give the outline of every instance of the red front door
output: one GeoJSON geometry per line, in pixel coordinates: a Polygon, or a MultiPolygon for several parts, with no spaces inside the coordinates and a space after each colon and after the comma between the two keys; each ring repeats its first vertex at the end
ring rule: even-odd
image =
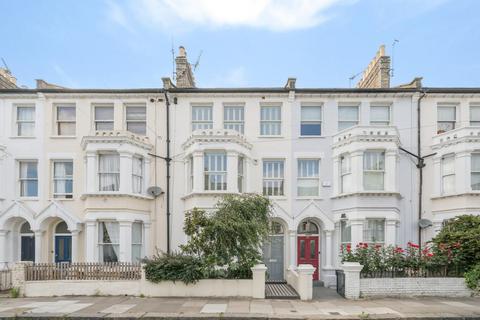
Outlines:
{"type": "Polygon", "coordinates": [[[298,253],[297,263],[298,265],[303,264],[310,264],[316,268],[313,276],[313,280],[319,280],[319,271],[318,273],[319,262],[318,236],[298,236],[297,241],[297,255],[298,253]]]}

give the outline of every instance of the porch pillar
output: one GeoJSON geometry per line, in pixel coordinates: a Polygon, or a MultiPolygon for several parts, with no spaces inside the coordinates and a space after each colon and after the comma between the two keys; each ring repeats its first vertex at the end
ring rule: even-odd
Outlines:
{"type": "Polygon", "coordinates": [[[7,231],[5,230],[0,230],[0,270],[3,266],[3,264],[7,262],[7,247],[6,243],[7,231]]]}
{"type": "Polygon", "coordinates": [[[236,152],[232,151],[228,151],[227,154],[227,191],[234,193],[238,192],[238,155],[236,152]]]}
{"type": "Polygon", "coordinates": [[[125,152],[120,152],[120,183],[119,190],[120,192],[125,194],[130,193],[132,193],[132,154],[125,152]]]}
{"type": "Polygon", "coordinates": [[[150,231],[151,223],[147,222],[149,223],[143,223],[144,229],[144,241],[143,239],[144,247],[144,251],[143,255],[147,257],[151,256],[150,247],[151,242],[150,235],[150,231]]]}
{"type": "Polygon", "coordinates": [[[34,231],[35,245],[35,263],[41,263],[43,259],[42,258],[42,243],[43,231],[41,230],[36,230],[34,231]]]}
{"type": "Polygon", "coordinates": [[[204,174],[203,167],[204,169],[203,162],[203,152],[194,152],[193,154],[194,182],[193,180],[192,192],[195,193],[200,192],[204,190],[204,174]]]}
{"type": "Polygon", "coordinates": [[[71,235],[71,262],[73,263],[78,262],[78,239],[79,231],[77,230],[72,230],[74,231],[70,231],[71,235]]]}
{"type": "Polygon", "coordinates": [[[395,245],[396,243],[396,227],[397,221],[395,220],[386,220],[385,237],[385,245],[395,245]]]}
{"type": "Polygon", "coordinates": [[[132,227],[133,221],[119,221],[119,258],[119,262],[131,262],[132,258],[131,252],[132,242],[132,227]]]}
{"type": "Polygon", "coordinates": [[[87,193],[92,193],[98,190],[98,186],[96,182],[97,181],[96,176],[96,170],[97,164],[96,166],[97,157],[96,153],[92,151],[87,151],[86,156],[86,187],[87,193]]]}
{"type": "Polygon", "coordinates": [[[291,265],[296,266],[297,264],[296,243],[297,237],[296,232],[295,230],[290,230],[289,233],[289,250],[290,254],[289,259],[289,265],[291,265]]]}
{"type": "Polygon", "coordinates": [[[325,261],[324,268],[327,269],[333,269],[332,260],[332,250],[333,252],[332,243],[332,233],[334,233],[330,230],[326,230],[324,231],[325,235],[325,250],[326,248],[325,261]]]}
{"type": "Polygon", "coordinates": [[[354,248],[361,242],[363,242],[363,228],[364,220],[351,220],[351,239],[352,247],[354,248]]]}
{"type": "MultiPolygon", "coordinates": [[[[96,245],[98,242],[98,240],[96,236],[96,221],[92,220],[94,221],[86,221],[85,226],[85,252],[86,262],[96,262],[98,261],[98,257],[96,257],[95,251],[96,245]]],[[[73,238],[72,241],[73,243],[73,238]]]]}

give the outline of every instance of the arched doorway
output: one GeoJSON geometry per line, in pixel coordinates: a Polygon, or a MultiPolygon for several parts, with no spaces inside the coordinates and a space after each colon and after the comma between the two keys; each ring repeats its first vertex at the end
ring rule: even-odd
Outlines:
{"type": "Polygon", "coordinates": [[[319,280],[319,228],[317,224],[310,219],[302,220],[297,229],[297,264],[310,264],[316,268],[313,276],[313,280],[319,280]]]}
{"type": "Polygon", "coordinates": [[[34,233],[31,229],[30,223],[26,221],[21,225],[20,230],[20,261],[28,261],[35,262],[35,237],[34,233]]]}
{"type": "Polygon", "coordinates": [[[71,234],[65,221],[62,221],[57,224],[55,228],[54,245],[55,259],[55,263],[71,262],[72,240],[71,234]]]}
{"type": "Polygon", "coordinates": [[[263,247],[263,260],[267,268],[267,275],[269,280],[284,280],[284,228],[282,224],[273,220],[271,224],[269,237],[263,247]]]}

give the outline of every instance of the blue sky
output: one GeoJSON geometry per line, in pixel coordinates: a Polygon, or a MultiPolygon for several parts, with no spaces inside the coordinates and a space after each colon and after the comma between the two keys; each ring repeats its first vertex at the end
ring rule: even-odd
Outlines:
{"type": "Polygon", "coordinates": [[[389,54],[394,39],[400,40],[395,47],[393,84],[407,83],[416,76],[423,76],[425,86],[467,87],[480,86],[480,1],[472,0],[221,0],[56,0],[0,0],[0,57],[4,58],[21,85],[34,87],[34,79],[40,78],[53,83],[76,88],[132,88],[161,86],[161,77],[172,75],[171,46],[185,45],[191,63],[203,52],[195,74],[198,87],[283,86],[288,77],[296,77],[298,87],[348,87],[350,76],[363,70],[374,55],[379,45],[384,43],[389,54]]]}

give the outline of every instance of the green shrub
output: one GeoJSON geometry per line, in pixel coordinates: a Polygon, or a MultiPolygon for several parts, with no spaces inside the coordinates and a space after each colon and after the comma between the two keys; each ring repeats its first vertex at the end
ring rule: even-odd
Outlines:
{"type": "Polygon", "coordinates": [[[480,291],[480,263],[476,265],[472,269],[471,267],[470,271],[466,272],[464,276],[465,276],[465,281],[468,287],[473,290],[480,291]]]}
{"type": "Polygon", "coordinates": [[[14,288],[11,288],[9,294],[10,292],[10,297],[13,298],[19,298],[20,296],[20,288],[16,287],[12,287],[14,288]]]}
{"type": "Polygon", "coordinates": [[[145,274],[147,280],[157,283],[163,281],[183,281],[185,284],[194,283],[205,277],[207,273],[205,263],[201,258],[191,255],[187,255],[183,253],[174,253],[168,254],[164,254],[156,255],[153,259],[145,260],[145,274]]]}

